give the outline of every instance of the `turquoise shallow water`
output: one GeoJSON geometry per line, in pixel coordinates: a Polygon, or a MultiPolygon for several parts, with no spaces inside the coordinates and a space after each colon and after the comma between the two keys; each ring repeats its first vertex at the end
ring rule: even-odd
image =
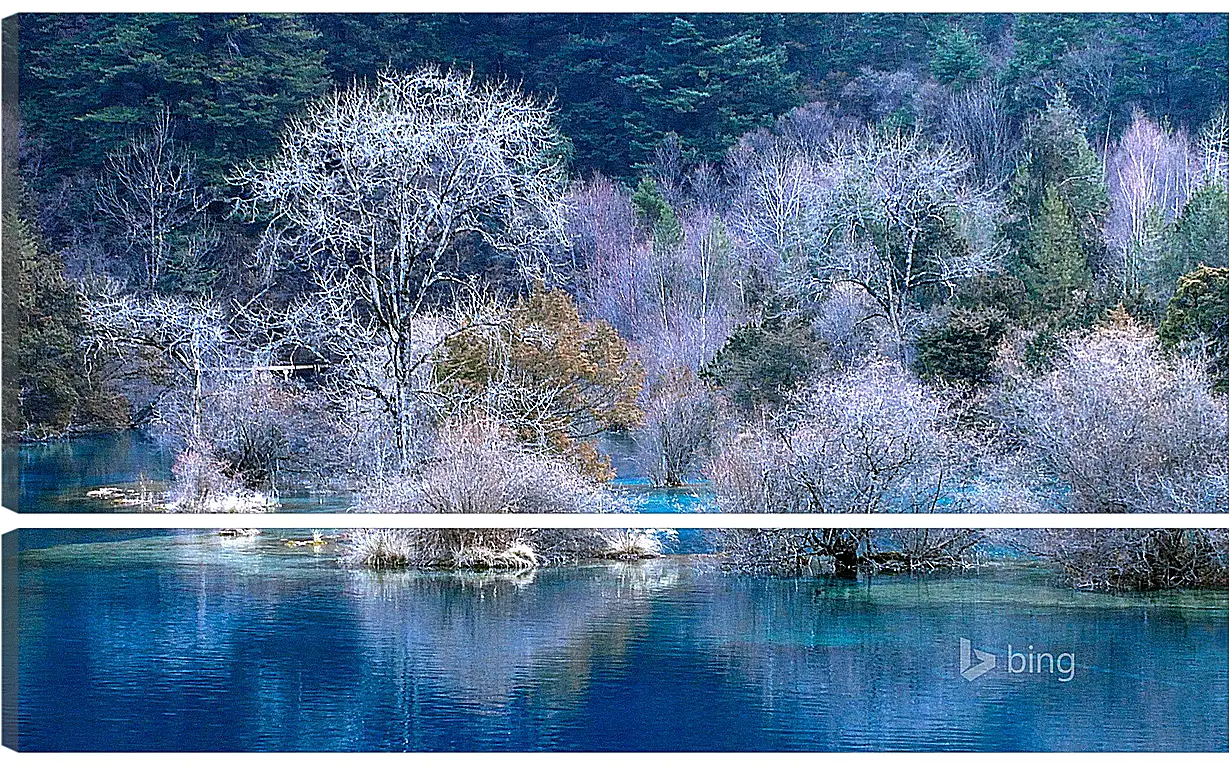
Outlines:
{"type": "MultiPolygon", "coordinates": [[[[118,433],[3,446],[3,500],[6,507],[24,513],[95,513],[140,511],[140,508],[117,506],[111,501],[88,498],[87,492],[105,486],[134,489],[143,485],[156,491],[165,488],[171,479],[174,454],[137,430],[118,433]]],[[[712,493],[702,485],[679,489],[657,489],[634,475],[636,465],[625,455],[619,453],[616,457],[620,478],[612,487],[633,501],[636,511],[647,513],[679,513],[711,511],[712,493]]],[[[280,495],[281,513],[339,513],[348,511],[352,501],[349,495],[283,491],[280,495]]]]}
{"type": "Polygon", "coordinates": [[[1229,695],[1226,593],[1210,591],[1129,597],[1085,594],[1055,586],[1045,571],[1016,566],[953,576],[879,578],[855,582],[739,576],[721,572],[699,557],[560,568],[518,577],[415,572],[376,574],[338,568],[331,543],[318,552],[284,546],[278,535],[234,541],[199,533],[120,541],[60,544],[46,538],[34,549],[5,553],[18,570],[18,743],[26,750],[1226,750],[1229,695]],[[1036,651],[1074,654],[1074,676],[1010,672],[1005,657],[1031,644],[1036,651]],[[1004,662],[970,683],[960,675],[960,637],[1004,662]]]}

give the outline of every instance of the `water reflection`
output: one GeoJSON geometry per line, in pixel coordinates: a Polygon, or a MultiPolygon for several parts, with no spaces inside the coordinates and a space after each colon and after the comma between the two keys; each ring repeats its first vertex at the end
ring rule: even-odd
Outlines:
{"type": "Polygon", "coordinates": [[[1190,593],[1145,599],[1079,594],[1050,586],[1045,575],[1026,570],[987,571],[974,576],[846,582],[743,577],[683,558],[548,570],[521,576],[432,573],[377,574],[338,569],[329,550],[291,549],[275,538],[231,539],[197,535],[32,549],[20,555],[19,734],[29,749],[463,750],[912,749],[1226,749],[1226,594],[1190,593]],[[1079,668],[1071,683],[995,670],[972,683],[958,675],[957,642],[961,635],[1003,657],[1007,644],[1074,650],[1079,668]]]}

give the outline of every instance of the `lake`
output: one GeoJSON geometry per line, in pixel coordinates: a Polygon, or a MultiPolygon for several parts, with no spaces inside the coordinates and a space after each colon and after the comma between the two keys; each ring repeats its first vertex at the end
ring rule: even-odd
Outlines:
{"type": "Polygon", "coordinates": [[[319,551],[285,546],[280,531],[241,541],[198,532],[90,543],[46,533],[19,546],[6,535],[6,568],[18,567],[18,744],[24,750],[835,750],[1224,750],[1229,748],[1228,595],[1214,591],[1118,596],[1078,593],[1059,586],[1043,568],[1016,564],[957,575],[837,580],[754,577],[722,572],[701,556],[565,567],[519,576],[420,572],[374,573],[340,568],[331,543],[319,551]],[[997,666],[969,681],[961,676],[960,639],[997,658],[997,666]],[[1069,677],[1046,667],[1025,671],[1024,652],[1072,658],[1069,677]]]}
{"type": "MultiPolygon", "coordinates": [[[[170,484],[174,453],[138,430],[29,443],[5,443],[3,450],[3,504],[20,513],[77,513],[138,512],[139,508],[118,506],[107,500],[87,498],[88,491],[102,487],[135,487],[142,484],[160,490],[170,484]]],[[[712,493],[704,486],[670,489],[654,487],[639,475],[627,438],[607,437],[603,449],[609,451],[620,477],[613,484],[614,490],[633,500],[637,513],[681,513],[712,510],[712,493]]],[[[339,513],[349,511],[352,502],[349,494],[322,494],[303,492],[282,492],[277,513],[339,513]]]]}

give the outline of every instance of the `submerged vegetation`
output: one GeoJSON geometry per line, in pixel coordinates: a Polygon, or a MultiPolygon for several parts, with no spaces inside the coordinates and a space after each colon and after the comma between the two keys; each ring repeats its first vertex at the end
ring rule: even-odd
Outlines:
{"type": "MultiPolygon", "coordinates": [[[[634,447],[633,472],[665,487],[710,483],[722,512],[1213,512],[1228,506],[1229,120],[1226,116],[1226,21],[1223,15],[764,16],[21,16],[21,131],[6,149],[5,276],[5,431],[26,438],[139,424],[178,452],[170,508],[197,511],[266,509],[284,493],[329,489],[369,512],[541,513],[626,511],[603,439],[615,434],[634,447]],[[524,30],[558,46],[529,46],[524,30]]],[[[354,535],[350,561],[371,566],[531,567],[576,557],[651,554],[653,542],[631,534],[553,538],[511,527],[470,538],[382,531],[354,535]]],[[[955,531],[887,545],[862,531],[731,533],[732,568],[913,570],[964,565],[977,542],[955,531]]],[[[1187,584],[1186,576],[1092,575],[1094,562],[1068,553],[1059,560],[1097,586],[1187,584]]],[[[1198,537],[1175,540],[1174,551],[1210,552],[1198,537]]],[[[1202,553],[1182,573],[1216,574],[1202,553]]]]}

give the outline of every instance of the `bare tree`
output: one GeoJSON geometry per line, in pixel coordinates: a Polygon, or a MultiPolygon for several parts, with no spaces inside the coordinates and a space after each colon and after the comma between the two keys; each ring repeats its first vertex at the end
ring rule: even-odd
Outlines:
{"type": "Polygon", "coordinates": [[[686,213],[681,221],[682,241],[667,249],[656,248],[635,225],[635,215],[628,196],[600,176],[572,192],[573,207],[569,227],[578,269],[575,280],[582,305],[593,314],[605,320],[640,348],[651,382],[679,365],[697,370],[713,356],[745,314],[741,296],[742,267],[722,218],[704,209],[686,213]]]}
{"type": "Polygon", "coordinates": [[[1180,215],[1201,176],[1199,163],[1184,132],[1172,132],[1155,124],[1141,112],[1137,111],[1130,126],[1111,150],[1105,162],[1112,210],[1106,223],[1108,241],[1119,257],[1118,276],[1124,296],[1133,293],[1155,276],[1163,256],[1163,227],[1180,215]]]}
{"type": "Polygon", "coordinates": [[[984,81],[973,87],[950,93],[942,104],[938,120],[938,130],[945,140],[954,145],[964,147],[973,162],[976,173],[984,186],[993,189],[1003,188],[1015,170],[1015,163],[1020,141],[1018,124],[1012,119],[1005,89],[989,81],[984,81]]]}
{"type": "MultiPolygon", "coordinates": [[[[148,290],[156,289],[172,260],[177,245],[175,237],[196,219],[208,203],[196,178],[190,158],[180,150],[173,137],[169,111],[163,110],[156,118],[148,133],[135,138],[106,159],[104,178],[98,190],[99,209],[117,223],[129,249],[140,254],[144,287],[148,290]]],[[[199,259],[202,251],[217,245],[215,241],[198,237],[189,244],[195,251],[190,257],[199,259]]]]}
{"type": "Polygon", "coordinates": [[[735,234],[753,254],[757,254],[766,265],[775,266],[783,256],[804,250],[811,234],[806,218],[807,213],[817,206],[821,181],[813,162],[803,151],[778,140],[762,151],[731,153],[731,173],[735,181],[729,221],[735,234]]]}
{"type": "Polygon", "coordinates": [[[564,239],[563,197],[566,174],[551,109],[503,83],[480,83],[470,74],[425,67],[410,74],[382,73],[373,85],[358,85],[323,99],[287,125],[278,156],[238,173],[233,181],[247,187],[243,208],[270,220],[262,250],[271,266],[292,258],[353,289],[387,358],[394,395],[395,438],[402,469],[410,465],[415,374],[425,360],[414,352],[417,318],[424,312],[436,286],[450,279],[447,258],[461,238],[478,238],[495,249],[513,254],[524,272],[542,272],[547,252],[564,239]]]}
{"type": "Polygon", "coordinates": [[[720,408],[714,395],[688,368],[675,368],[651,391],[645,417],[645,426],[638,438],[649,459],[650,474],[657,484],[674,487],[683,485],[690,474],[702,470],[704,462],[710,458],[719,433],[720,421],[720,408]]]}
{"type": "Polygon", "coordinates": [[[792,292],[810,298],[823,296],[831,285],[845,282],[860,285],[879,306],[896,336],[898,356],[903,359],[911,303],[926,290],[950,296],[959,281],[996,269],[1001,253],[994,233],[995,201],[989,194],[967,183],[970,161],[964,152],[943,144],[929,145],[918,133],[865,131],[842,134],[833,146],[831,160],[819,174],[825,179],[820,196],[805,210],[806,247],[786,256],[787,285],[792,292]]]}
{"type": "Polygon", "coordinates": [[[1223,104],[1215,110],[1212,117],[1200,132],[1197,140],[1201,174],[1204,183],[1217,183],[1223,186],[1229,186],[1229,106],[1223,104]]]}
{"type": "Polygon", "coordinates": [[[185,386],[190,404],[183,437],[190,440],[202,438],[202,422],[207,382],[239,355],[239,344],[227,320],[232,315],[221,305],[207,298],[188,299],[162,295],[135,296],[121,292],[118,284],[105,280],[80,296],[83,316],[87,326],[87,356],[96,360],[135,358],[140,361],[142,369],[156,376],[169,376],[172,386],[185,386]]]}

